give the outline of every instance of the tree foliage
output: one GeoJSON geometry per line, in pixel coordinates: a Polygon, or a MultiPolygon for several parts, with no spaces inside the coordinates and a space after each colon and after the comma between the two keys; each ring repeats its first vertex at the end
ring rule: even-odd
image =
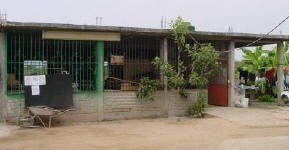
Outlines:
{"type": "MultiPolygon", "coordinates": [[[[260,46],[258,46],[253,50],[245,48],[242,49],[243,55],[243,59],[241,62],[241,67],[245,70],[251,73],[258,74],[261,69],[264,69],[277,68],[277,48],[276,46],[269,50],[264,49],[264,47],[260,46]]],[[[287,66],[289,65],[289,42],[284,42],[283,52],[284,60],[284,65],[287,66]]]]}
{"type": "Polygon", "coordinates": [[[167,62],[163,62],[160,58],[156,57],[153,62],[153,64],[157,70],[159,70],[160,74],[168,77],[168,83],[169,87],[176,89],[182,90],[187,82],[192,85],[203,86],[207,84],[210,77],[211,77],[221,69],[221,66],[218,60],[219,59],[219,55],[211,44],[207,43],[199,45],[197,44],[191,44],[185,41],[188,36],[189,32],[189,24],[180,17],[178,17],[175,21],[171,23],[171,27],[170,30],[174,39],[175,44],[176,42],[178,53],[178,61],[177,68],[167,62]],[[189,56],[191,64],[186,67],[181,59],[181,54],[185,54],[189,56]],[[190,69],[189,77],[185,78],[185,71],[190,69]]]}
{"type": "Polygon", "coordinates": [[[186,40],[186,38],[189,33],[189,23],[185,22],[181,17],[177,17],[177,19],[170,24],[170,31],[173,37],[175,42],[177,45],[178,52],[180,53],[184,51],[185,51],[187,45],[186,40]]]}
{"type": "Polygon", "coordinates": [[[165,76],[168,78],[168,86],[171,88],[178,89],[183,87],[185,83],[184,74],[182,73],[184,70],[185,69],[183,65],[180,66],[181,69],[180,73],[177,72],[173,65],[169,64],[168,62],[164,62],[158,57],[156,57],[152,63],[156,69],[157,70],[159,70],[160,74],[160,75],[165,76]]]}
{"type": "Polygon", "coordinates": [[[263,55],[264,54],[264,50],[262,46],[259,46],[258,48],[257,46],[255,50],[251,50],[246,48],[242,48],[243,55],[243,59],[241,63],[242,66],[244,70],[247,70],[248,72],[256,74],[261,69],[265,67],[265,59],[263,55]]]}
{"type": "MultiPolygon", "coordinates": [[[[178,62],[176,67],[168,62],[165,62],[158,57],[155,58],[152,63],[156,70],[158,70],[162,76],[166,76],[168,79],[168,84],[169,88],[177,89],[180,95],[185,96],[184,89],[186,84],[188,83],[195,86],[202,86],[202,87],[208,83],[209,78],[213,76],[217,72],[221,69],[220,64],[218,60],[219,56],[212,45],[207,43],[199,45],[195,44],[191,44],[186,41],[188,37],[189,31],[189,23],[185,22],[180,16],[176,20],[171,23],[170,27],[170,31],[175,43],[177,47],[177,62],[178,62]],[[185,66],[183,61],[181,58],[182,54],[188,55],[190,60],[191,64],[185,66]],[[185,72],[189,69],[189,76],[185,76],[185,72]]],[[[151,97],[147,93],[149,94],[153,92],[141,93],[147,91],[142,89],[145,86],[140,86],[138,91],[139,97],[151,97]]],[[[147,79],[143,79],[144,83],[148,83],[147,79]]]]}
{"type": "Polygon", "coordinates": [[[157,89],[158,84],[157,83],[155,80],[151,80],[147,77],[145,77],[141,79],[139,85],[138,90],[136,94],[137,98],[146,98],[150,100],[154,100],[154,95],[157,89]]]}
{"type": "Polygon", "coordinates": [[[192,62],[191,67],[190,65],[191,72],[189,80],[189,83],[193,85],[204,85],[208,84],[208,82],[209,78],[216,74],[217,72],[221,70],[221,66],[219,60],[218,62],[219,55],[211,44],[203,44],[200,46],[196,44],[188,50],[188,53],[192,62]]]}

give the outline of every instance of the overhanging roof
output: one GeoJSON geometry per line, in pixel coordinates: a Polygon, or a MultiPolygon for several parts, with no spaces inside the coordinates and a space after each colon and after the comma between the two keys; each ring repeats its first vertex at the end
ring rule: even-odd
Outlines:
{"type": "MultiPolygon", "coordinates": [[[[8,21],[5,25],[0,28],[5,30],[14,29],[35,29],[42,30],[46,29],[53,30],[67,30],[86,31],[109,32],[116,32],[122,34],[144,34],[154,36],[169,36],[171,32],[167,29],[140,28],[130,27],[105,26],[85,25],[66,24],[52,23],[45,23],[23,22],[12,22],[8,21]]],[[[194,31],[190,33],[198,40],[203,41],[227,41],[234,40],[238,46],[243,46],[259,38],[264,36],[264,34],[239,33],[233,32],[235,33],[223,32],[214,32],[198,31],[194,31]]],[[[268,35],[257,43],[255,45],[271,44],[278,43],[284,41],[289,41],[289,35],[268,35]]]]}

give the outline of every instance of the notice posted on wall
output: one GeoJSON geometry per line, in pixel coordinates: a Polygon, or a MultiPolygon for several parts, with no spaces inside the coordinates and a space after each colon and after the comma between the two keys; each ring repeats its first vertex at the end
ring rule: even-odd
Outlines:
{"type": "Polygon", "coordinates": [[[30,95],[40,95],[40,87],[38,86],[31,86],[31,90],[32,94],[30,95]]]}
{"type": "Polygon", "coordinates": [[[45,75],[39,75],[38,78],[39,78],[38,83],[39,81],[39,85],[46,85],[46,79],[45,75]]]}
{"type": "Polygon", "coordinates": [[[24,76],[24,82],[25,86],[33,86],[46,85],[46,79],[45,75],[37,75],[33,76],[24,76]]]}

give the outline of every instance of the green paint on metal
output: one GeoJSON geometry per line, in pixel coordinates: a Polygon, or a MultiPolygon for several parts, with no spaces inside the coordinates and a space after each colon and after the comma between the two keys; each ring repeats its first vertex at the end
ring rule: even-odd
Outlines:
{"type": "Polygon", "coordinates": [[[96,59],[97,63],[96,68],[96,85],[97,97],[97,101],[98,121],[102,121],[103,119],[103,104],[104,96],[103,98],[104,84],[103,70],[104,53],[104,42],[102,41],[97,41],[96,44],[96,59]]]}
{"type": "Polygon", "coordinates": [[[73,99],[79,99],[77,100],[81,99],[85,99],[91,101],[97,101],[97,95],[95,91],[93,92],[85,92],[81,93],[73,94],[73,99]]]}
{"type": "MultiPolygon", "coordinates": [[[[9,87],[9,81],[7,87],[7,93],[23,93],[24,91],[23,86],[24,82],[23,77],[25,75],[30,75],[25,73],[31,70],[26,69],[28,68],[42,65],[39,63],[34,63],[31,65],[24,65],[25,60],[26,62],[35,60],[40,61],[45,61],[47,65],[42,69],[45,69],[45,73],[40,72],[36,74],[57,74],[61,72],[66,72],[72,76],[73,82],[76,86],[74,92],[81,91],[94,91],[94,93],[96,89],[95,80],[96,58],[92,56],[96,50],[95,41],[86,41],[64,40],[43,40],[40,32],[33,32],[11,31],[7,31],[7,39],[8,43],[7,48],[7,67],[8,73],[11,73],[12,77],[15,76],[15,78],[19,83],[9,87]]],[[[4,44],[1,45],[1,50],[4,48],[4,44]]],[[[3,53],[5,52],[1,51],[1,58],[3,53]]]]}
{"type": "Polygon", "coordinates": [[[97,63],[96,67],[97,65],[96,72],[96,88],[98,96],[102,97],[103,95],[103,67],[104,51],[104,45],[103,41],[97,41],[96,44],[96,59],[97,63]]]}
{"type": "Polygon", "coordinates": [[[77,92],[72,95],[74,96],[81,97],[93,99],[97,97],[97,93],[94,91],[85,91],[87,92],[84,91],[82,92],[77,92]]]}
{"type": "Polygon", "coordinates": [[[24,98],[24,94],[14,93],[7,93],[7,96],[8,100],[16,100],[14,101],[24,100],[25,96],[24,98]]]}
{"type": "Polygon", "coordinates": [[[2,80],[3,78],[3,93],[6,94],[7,94],[7,65],[8,67],[7,60],[7,36],[4,32],[3,34],[2,32],[1,37],[4,43],[3,59],[3,65],[2,63],[3,68],[3,72],[2,76],[3,74],[2,80]]]}

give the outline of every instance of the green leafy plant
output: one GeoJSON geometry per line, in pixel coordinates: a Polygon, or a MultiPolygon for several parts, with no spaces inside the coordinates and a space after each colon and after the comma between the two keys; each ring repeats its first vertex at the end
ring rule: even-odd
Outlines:
{"type": "MultiPolygon", "coordinates": [[[[260,46],[258,46],[253,50],[245,48],[242,49],[243,54],[243,58],[241,62],[241,67],[245,70],[251,73],[253,73],[257,76],[259,76],[261,70],[264,69],[277,68],[277,48],[276,46],[269,50],[264,49],[264,47],[260,46]]],[[[284,59],[284,65],[287,66],[289,65],[289,42],[287,41],[285,42],[284,43],[283,51],[284,59]]]]}
{"type": "Polygon", "coordinates": [[[258,76],[260,70],[266,66],[265,61],[266,63],[264,53],[265,51],[262,46],[257,46],[255,50],[253,50],[245,48],[242,49],[243,55],[243,60],[241,61],[241,65],[243,69],[258,76]]]}
{"type": "Polygon", "coordinates": [[[176,43],[177,47],[177,53],[178,51],[177,58],[177,62],[178,62],[176,71],[170,72],[172,73],[168,78],[169,85],[170,85],[180,91],[183,87],[185,83],[184,74],[185,69],[183,61],[181,59],[181,54],[188,48],[188,44],[186,42],[186,37],[188,36],[189,32],[189,24],[186,22],[179,16],[176,20],[171,22],[170,27],[170,31],[172,35],[174,38],[174,42],[176,43]]]}
{"type": "Polygon", "coordinates": [[[187,108],[186,113],[187,116],[198,118],[203,118],[205,113],[205,104],[206,96],[205,98],[204,94],[200,94],[198,97],[197,101],[187,108]]]}
{"type": "Polygon", "coordinates": [[[188,94],[184,89],[180,89],[179,92],[179,94],[181,97],[188,98],[188,94]]]}
{"type": "Polygon", "coordinates": [[[175,21],[171,23],[171,28],[170,30],[177,46],[178,54],[178,61],[177,68],[167,62],[163,62],[160,58],[156,57],[153,62],[154,67],[159,71],[161,75],[167,76],[168,80],[168,84],[170,88],[178,89],[180,94],[182,94],[183,89],[186,83],[188,83],[191,85],[204,87],[208,82],[209,78],[213,76],[216,73],[221,70],[221,66],[218,60],[219,59],[219,55],[211,44],[207,43],[203,44],[195,44],[191,45],[186,42],[186,39],[189,33],[189,28],[188,23],[184,21],[180,16],[175,21]],[[188,55],[191,63],[186,67],[181,59],[181,54],[185,54],[188,55]],[[189,69],[189,77],[185,77],[185,71],[189,69]]]}
{"type": "Polygon", "coordinates": [[[221,65],[219,61],[218,62],[219,56],[218,52],[217,54],[212,44],[207,43],[199,45],[195,44],[194,45],[194,46],[189,49],[188,48],[188,53],[192,62],[191,67],[190,65],[191,73],[189,79],[189,83],[192,85],[200,85],[202,86],[207,85],[209,78],[216,74],[217,72],[221,70],[221,65]]]}
{"type": "MultiPolygon", "coordinates": [[[[177,89],[183,87],[183,86],[185,83],[184,74],[182,73],[177,73],[177,72],[172,65],[166,62],[160,61],[162,60],[158,57],[156,57],[152,63],[156,70],[159,70],[161,76],[167,76],[168,80],[168,86],[171,88],[177,89]]],[[[181,66],[180,68],[185,68],[182,66],[181,66]]],[[[183,70],[185,69],[181,69],[183,70]]],[[[182,72],[184,71],[180,71],[182,72]]]]}
{"type": "Polygon", "coordinates": [[[150,100],[154,100],[154,95],[157,89],[158,85],[157,81],[155,80],[151,80],[147,77],[144,77],[140,79],[140,81],[138,89],[136,93],[137,98],[146,98],[150,100]]]}
{"type": "Polygon", "coordinates": [[[282,99],[285,105],[286,103],[287,107],[289,103],[289,100],[287,96],[282,96],[282,99]]]}
{"type": "MultiPolygon", "coordinates": [[[[155,58],[152,63],[155,69],[158,70],[161,76],[166,76],[168,80],[168,84],[169,88],[172,88],[178,90],[178,93],[183,97],[187,97],[187,94],[184,89],[186,84],[188,83],[193,86],[199,86],[204,87],[208,82],[209,78],[213,76],[216,73],[221,70],[221,66],[218,60],[219,56],[212,45],[207,43],[208,44],[197,44],[191,45],[186,42],[186,38],[188,37],[189,31],[189,24],[180,17],[178,17],[175,21],[171,23],[170,27],[170,31],[173,37],[177,47],[177,66],[175,67],[169,63],[162,60],[158,57],[155,58]],[[182,54],[188,55],[190,60],[189,59],[190,64],[185,66],[183,61],[181,59],[182,54]],[[185,76],[185,71],[189,71],[189,75],[185,76]]],[[[144,97],[150,97],[150,99],[153,99],[152,94],[154,90],[151,91],[146,88],[152,87],[154,86],[146,86],[141,82],[138,92],[137,96],[141,98],[144,97]]],[[[147,84],[153,82],[148,80],[144,80],[147,84]]]]}
{"type": "Polygon", "coordinates": [[[261,95],[263,96],[259,96],[258,99],[260,102],[275,102],[275,98],[269,95],[261,95]]]}
{"type": "Polygon", "coordinates": [[[260,80],[255,82],[255,86],[258,87],[259,90],[261,94],[265,94],[266,92],[266,81],[262,81],[260,80]]]}

